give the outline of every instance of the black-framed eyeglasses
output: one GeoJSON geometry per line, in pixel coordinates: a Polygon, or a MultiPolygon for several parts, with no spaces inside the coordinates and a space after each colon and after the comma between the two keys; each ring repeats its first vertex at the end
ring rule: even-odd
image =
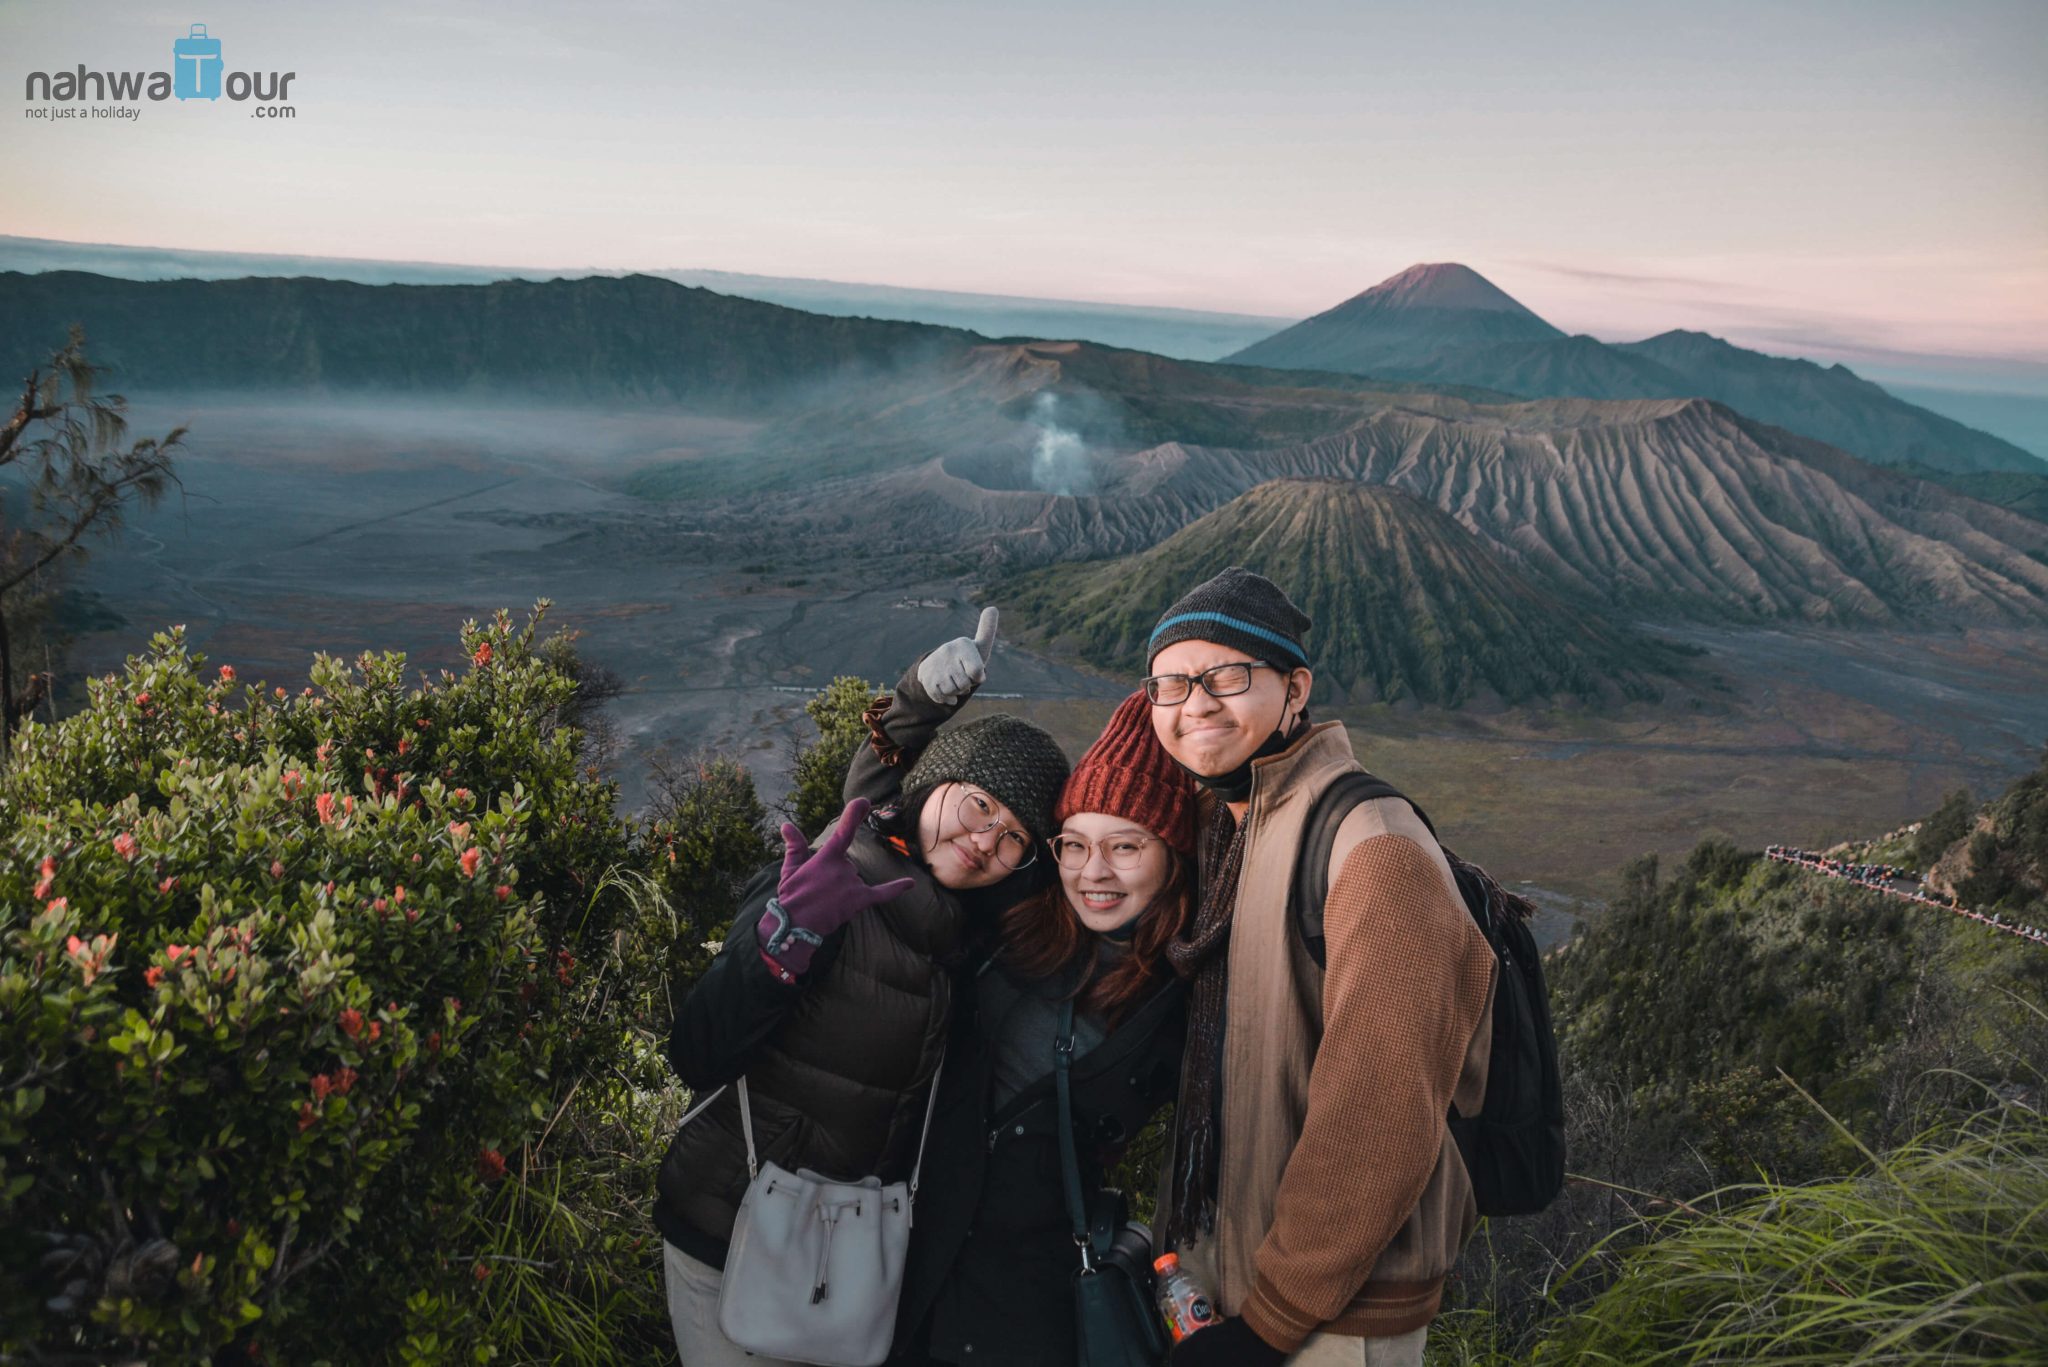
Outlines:
{"type": "Polygon", "coordinates": [[[1095,850],[1100,849],[1111,868],[1121,872],[1135,871],[1142,863],[1146,846],[1156,842],[1158,837],[1129,834],[1117,834],[1096,842],[1080,836],[1062,833],[1052,841],[1053,852],[1060,866],[1070,871],[1085,869],[1095,850]]]}
{"type": "Polygon", "coordinates": [[[963,794],[956,812],[963,828],[970,833],[979,834],[1001,827],[1002,833],[996,844],[995,857],[1000,864],[1013,872],[1028,867],[1035,859],[1036,851],[1035,842],[1027,833],[1003,824],[991,799],[981,792],[970,789],[963,794]]]}
{"type": "Polygon", "coordinates": [[[1177,705],[1188,699],[1197,683],[1212,697],[1220,698],[1244,693],[1251,687],[1253,669],[1261,668],[1280,668],[1267,662],[1254,660],[1217,665],[1196,675],[1164,674],[1148,677],[1142,682],[1148,699],[1155,706],[1177,705]]]}

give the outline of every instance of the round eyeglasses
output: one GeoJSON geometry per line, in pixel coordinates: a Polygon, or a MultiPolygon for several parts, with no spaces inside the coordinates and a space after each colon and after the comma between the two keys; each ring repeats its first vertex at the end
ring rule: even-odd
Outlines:
{"type": "Polygon", "coordinates": [[[957,808],[957,816],[964,829],[972,834],[981,834],[1000,827],[1003,831],[996,844],[995,857],[1003,867],[1015,872],[1029,866],[1035,860],[1036,846],[1029,834],[1002,824],[994,802],[986,794],[970,789],[962,797],[957,808]]]}
{"type": "Polygon", "coordinates": [[[1148,699],[1155,706],[1175,705],[1187,701],[1197,683],[1211,696],[1218,698],[1242,694],[1251,687],[1253,669],[1278,667],[1267,662],[1254,660],[1228,663],[1215,666],[1196,675],[1164,674],[1148,677],[1142,682],[1148,699]]]}
{"type": "Polygon", "coordinates": [[[1095,851],[1099,849],[1112,869],[1122,872],[1135,871],[1142,863],[1146,846],[1156,842],[1157,837],[1116,834],[1096,843],[1078,835],[1061,834],[1052,841],[1053,851],[1059,866],[1070,871],[1078,871],[1086,867],[1095,851]]]}

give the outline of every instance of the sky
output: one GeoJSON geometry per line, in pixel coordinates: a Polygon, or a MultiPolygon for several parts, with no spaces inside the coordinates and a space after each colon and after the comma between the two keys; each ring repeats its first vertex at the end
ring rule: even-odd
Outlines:
{"type": "Polygon", "coordinates": [[[0,1],[0,70],[13,128],[0,142],[0,234],[149,246],[583,269],[689,268],[1298,317],[1322,310],[1418,260],[1468,263],[1557,325],[1615,340],[1695,326],[1765,350],[1824,356],[1951,355],[1981,373],[2048,362],[2048,0],[1551,3],[1045,0],[1023,7],[976,0],[682,1],[424,0],[335,4],[0,1]],[[258,101],[141,101],[136,120],[37,118],[24,92],[30,71],[171,69],[173,43],[196,19],[220,39],[226,71],[293,71],[289,119],[255,118],[258,101]]]}

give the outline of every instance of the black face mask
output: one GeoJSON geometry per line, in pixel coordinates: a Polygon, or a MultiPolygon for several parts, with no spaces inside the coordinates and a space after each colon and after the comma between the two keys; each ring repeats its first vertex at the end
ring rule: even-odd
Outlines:
{"type": "Polygon", "coordinates": [[[1203,775],[1175,760],[1199,785],[1215,794],[1218,799],[1226,803],[1242,802],[1249,798],[1252,785],[1252,765],[1256,760],[1280,753],[1290,746],[1307,719],[1304,715],[1296,718],[1294,727],[1288,733],[1276,729],[1249,758],[1228,773],[1216,776],[1203,775]]]}

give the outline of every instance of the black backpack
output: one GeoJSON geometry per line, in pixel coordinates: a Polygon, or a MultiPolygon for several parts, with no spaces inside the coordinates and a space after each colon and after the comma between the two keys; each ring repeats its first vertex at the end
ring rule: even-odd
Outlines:
{"type": "MultiPolygon", "coordinates": [[[[1481,1113],[1471,1118],[1450,1110],[1448,1124],[1473,1183],[1478,1211],[1483,1216],[1529,1215],[1547,1207],[1563,1188],[1565,1147],[1562,1093],[1555,1040],[1539,954],[1527,921],[1534,909],[1526,899],[1505,891],[1490,875],[1444,850],[1467,910],[1487,939],[1498,961],[1487,1086],[1481,1113]]],[[[1360,802],[1386,797],[1406,799],[1397,789],[1367,772],[1341,776],[1320,796],[1307,824],[1293,883],[1293,916],[1318,967],[1325,964],[1323,919],[1330,859],[1339,825],[1360,802]]],[[[1427,815],[1411,802],[1418,817],[1435,834],[1427,815]]]]}

